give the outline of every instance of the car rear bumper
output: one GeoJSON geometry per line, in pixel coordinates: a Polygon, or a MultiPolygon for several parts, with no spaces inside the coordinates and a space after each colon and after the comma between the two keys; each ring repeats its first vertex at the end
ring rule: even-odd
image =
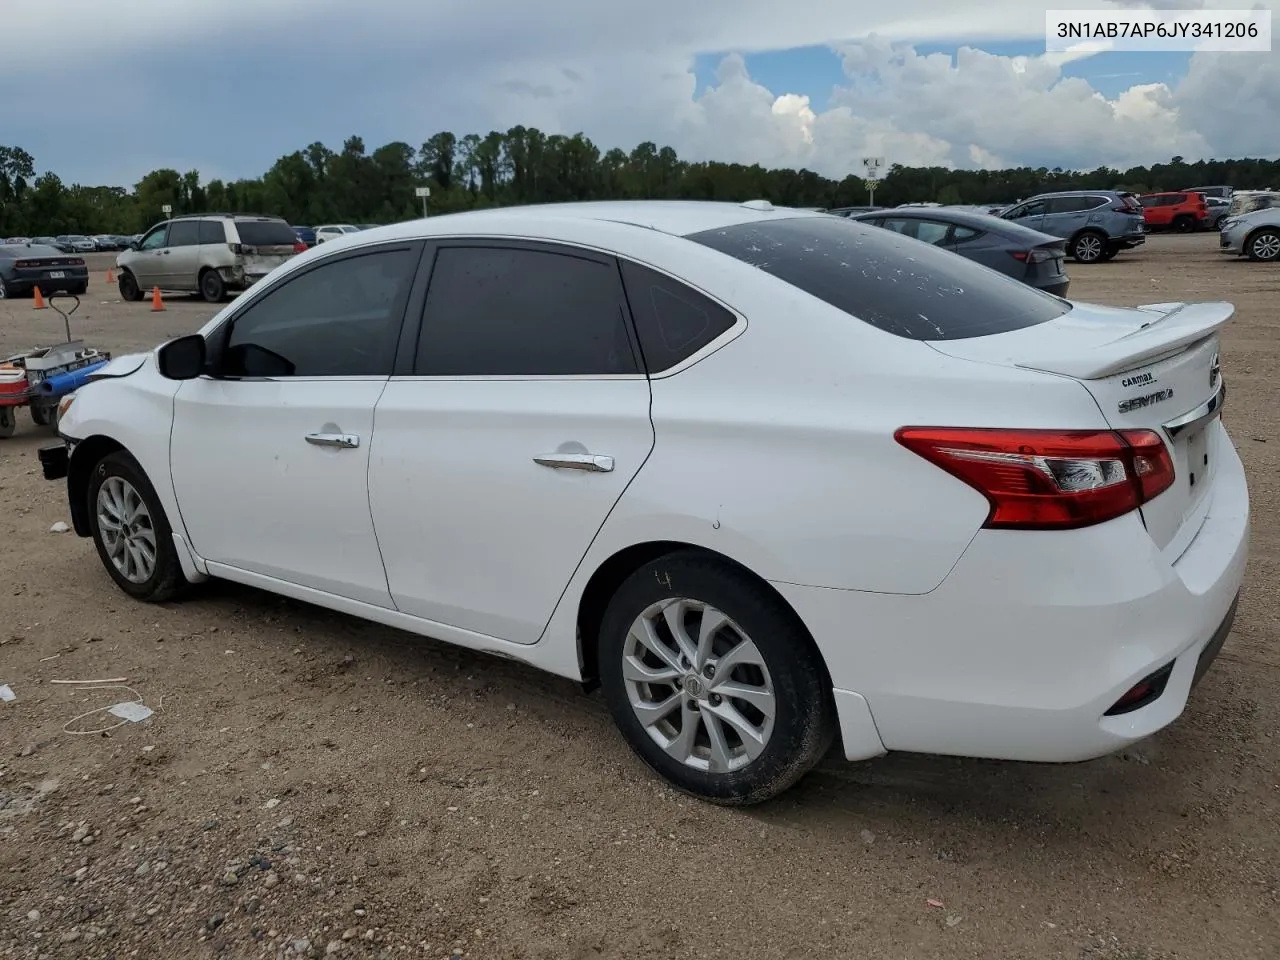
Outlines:
{"type": "Polygon", "coordinates": [[[865,593],[774,584],[808,625],[831,673],[850,760],[875,755],[866,745],[873,736],[888,750],[1045,762],[1078,762],[1111,753],[1160,730],[1181,715],[1194,682],[1216,655],[1230,629],[1248,555],[1249,502],[1243,466],[1226,436],[1206,520],[1181,556],[1171,560],[1155,546],[1137,513],[1086,529],[1062,532],[981,530],[946,580],[931,593],[914,596],[865,593]],[[1105,715],[1136,683],[1171,664],[1162,693],[1146,705],[1120,715],[1105,715]]]}
{"type": "Polygon", "coordinates": [[[1037,284],[1037,288],[1050,294],[1060,297],[1065,297],[1070,284],[1069,279],[1060,279],[1062,280],[1047,281],[1037,284]]]}
{"type": "Polygon", "coordinates": [[[6,286],[9,296],[24,296],[31,295],[34,289],[38,285],[44,295],[57,292],[63,292],[87,285],[89,278],[87,274],[69,274],[65,277],[60,279],[49,279],[17,278],[6,281],[6,286]]]}

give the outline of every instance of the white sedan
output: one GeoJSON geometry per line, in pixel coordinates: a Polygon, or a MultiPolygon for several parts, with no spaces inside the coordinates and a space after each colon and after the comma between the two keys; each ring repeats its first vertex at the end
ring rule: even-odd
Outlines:
{"type": "Polygon", "coordinates": [[[62,408],[61,443],[41,451],[47,477],[66,480],[75,532],[93,539],[108,574],[133,598],[160,602],[208,576],[228,579],[598,685],[630,747],[671,784],[716,803],[756,803],[793,785],[835,742],[850,761],[898,750],[1036,761],[1077,761],[1113,752],[1172,723],[1230,630],[1247,559],[1249,505],[1244,470],[1222,422],[1217,333],[1234,309],[1221,303],[1118,309],[1067,302],[922,242],[846,219],[752,203],[645,202],[550,205],[434,217],[346,236],[291,259],[195,333],[112,363],[62,408]]]}
{"type": "Polygon", "coordinates": [[[1274,262],[1280,260],[1280,207],[1270,207],[1226,219],[1220,226],[1220,252],[1239,256],[1244,255],[1255,261],[1274,262]]]}

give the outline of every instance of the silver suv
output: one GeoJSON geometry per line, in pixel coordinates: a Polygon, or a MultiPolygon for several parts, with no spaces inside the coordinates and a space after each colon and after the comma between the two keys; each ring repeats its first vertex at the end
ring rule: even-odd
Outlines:
{"type": "Polygon", "coordinates": [[[123,300],[140,301],[148,289],[200,293],[207,302],[221,302],[231,291],[243,291],[305,248],[287,221],[277,217],[224,214],[176,217],[156,225],[117,257],[118,285],[123,300]]]}
{"type": "Polygon", "coordinates": [[[1134,194],[1121,191],[1100,190],[1096,191],[1072,191],[1041,194],[1019,203],[1000,214],[1000,218],[1013,221],[1035,230],[1067,240],[1067,252],[1079,263],[1092,263],[1110,260],[1121,251],[1142,245],[1146,239],[1146,229],[1142,207],[1134,194]]]}

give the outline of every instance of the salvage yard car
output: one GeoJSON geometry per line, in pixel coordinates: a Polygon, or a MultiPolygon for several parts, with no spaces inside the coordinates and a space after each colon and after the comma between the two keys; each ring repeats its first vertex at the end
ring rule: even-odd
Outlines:
{"type": "Polygon", "coordinates": [[[1226,219],[1221,226],[1220,239],[1220,251],[1224,253],[1247,256],[1251,261],[1272,262],[1280,261],[1280,207],[1269,207],[1226,219]]]}
{"type": "Polygon", "coordinates": [[[1127,310],[1069,302],[893,231],[768,204],[634,201],[506,208],[434,217],[337,238],[293,259],[195,333],[111,363],[61,410],[62,443],[40,450],[46,477],[65,481],[72,522],[125,594],[157,603],[208,577],[224,578],[599,685],[620,732],[643,760],[679,789],[723,805],[756,803],[787,789],[837,742],[850,761],[898,750],[1061,763],[1101,756],[1155,733],[1176,719],[1231,629],[1248,550],[1249,501],[1243,466],[1223,425],[1217,333],[1234,312],[1229,303],[1159,304],[1127,310]]]}
{"type": "Polygon", "coordinates": [[[117,257],[118,287],[124,301],[141,301],[146,290],[156,287],[168,291],[199,293],[207,302],[221,302],[232,291],[245,290],[306,247],[283,218],[231,214],[182,216],[159,223],[117,257]]]}
{"type": "Polygon", "coordinates": [[[0,299],[31,295],[37,287],[46,295],[57,292],[82,295],[87,291],[89,276],[85,260],[81,257],[66,254],[55,248],[32,243],[0,245],[0,299]]]}

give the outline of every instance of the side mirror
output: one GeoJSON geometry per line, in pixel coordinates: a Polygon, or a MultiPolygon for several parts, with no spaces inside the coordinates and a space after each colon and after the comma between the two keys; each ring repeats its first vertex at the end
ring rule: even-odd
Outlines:
{"type": "Polygon", "coordinates": [[[204,338],[196,333],[175,339],[163,345],[158,351],[157,364],[161,375],[170,380],[188,380],[197,378],[204,372],[206,361],[206,344],[204,338]]]}

